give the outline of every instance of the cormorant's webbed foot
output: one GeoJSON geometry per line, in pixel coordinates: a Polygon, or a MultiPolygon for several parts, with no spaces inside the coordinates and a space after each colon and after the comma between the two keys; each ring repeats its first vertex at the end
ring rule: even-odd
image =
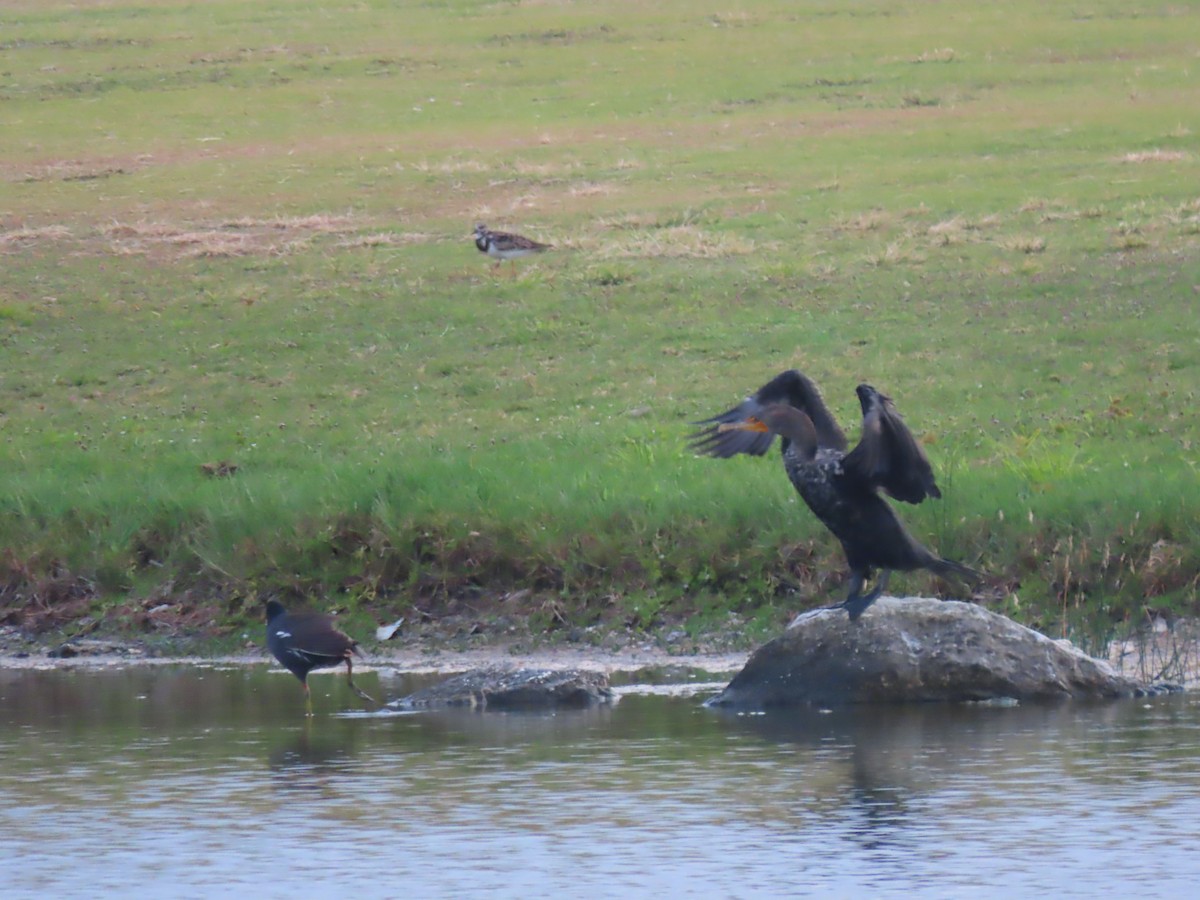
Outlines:
{"type": "Polygon", "coordinates": [[[873,589],[866,595],[860,594],[863,581],[862,577],[855,575],[852,579],[852,583],[850,595],[841,605],[847,612],[850,621],[856,621],[885,590],[890,576],[890,570],[884,569],[880,574],[873,589]]]}
{"type": "Polygon", "coordinates": [[[823,608],[830,610],[838,610],[847,609],[849,604],[860,599],[861,592],[865,579],[864,575],[856,571],[852,570],[850,574],[850,587],[847,599],[841,603],[839,603],[823,608]]]}

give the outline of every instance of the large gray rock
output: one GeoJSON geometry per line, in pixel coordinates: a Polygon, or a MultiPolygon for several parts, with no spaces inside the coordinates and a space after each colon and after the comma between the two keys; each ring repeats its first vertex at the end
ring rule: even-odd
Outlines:
{"type": "Polygon", "coordinates": [[[614,696],[605,674],[575,670],[559,670],[484,668],[453,676],[439,683],[387,704],[389,708],[401,710],[449,708],[491,709],[496,710],[569,708],[584,708],[613,702],[614,696]]]}
{"type": "Polygon", "coordinates": [[[855,623],[841,610],[816,610],[798,617],[784,634],[759,648],[721,694],[707,705],[751,709],[800,704],[829,705],[868,703],[1130,697],[1147,692],[1146,687],[1073,648],[973,604],[924,598],[899,599],[883,596],[855,623]]]}

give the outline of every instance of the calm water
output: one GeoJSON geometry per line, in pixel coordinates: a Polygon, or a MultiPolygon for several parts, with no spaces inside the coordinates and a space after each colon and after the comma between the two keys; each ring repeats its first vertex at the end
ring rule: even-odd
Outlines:
{"type": "MultiPolygon", "coordinates": [[[[336,676],[313,676],[317,718],[305,724],[297,682],[263,667],[228,670],[171,667],[109,671],[0,671],[0,846],[5,857],[0,895],[45,897],[336,896],[347,897],[710,897],[900,895],[931,897],[1131,894],[1190,898],[1200,880],[1200,698],[1186,695],[1097,706],[917,708],[736,716],[699,709],[697,698],[631,691],[611,710],[545,715],[479,714],[343,715],[359,705],[336,676]]],[[[362,686],[395,698],[417,683],[367,673],[362,686]]]]}

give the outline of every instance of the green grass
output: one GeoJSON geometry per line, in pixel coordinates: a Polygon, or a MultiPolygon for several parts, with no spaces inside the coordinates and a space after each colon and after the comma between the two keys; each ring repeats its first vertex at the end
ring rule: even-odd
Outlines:
{"type": "MultiPolygon", "coordinates": [[[[853,385],[866,379],[888,392],[929,447],[946,499],[903,513],[921,539],[988,572],[992,603],[1042,627],[1102,631],[1154,611],[1195,613],[1200,572],[1196,396],[1200,385],[1200,180],[1195,53],[1183,6],[1120,2],[907,5],[877,2],[621,3],[205,2],[8,3],[0,84],[0,569],[0,607],[10,622],[191,600],[215,623],[235,623],[265,593],[280,592],[385,614],[415,604],[429,613],[493,610],[505,593],[530,587],[535,621],[720,624],[728,613],[769,623],[841,593],[840,553],[793,496],[776,460],[715,462],[686,453],[687,422],[723,409],[786,366],[812,374],[847,426],[857,419],[853,385]],[[478,219],[556,243],[556,252],[494,275],[466,237],[478,219]],[[232,478],[207,477],[202,465],[236,463],[232,478]]],[[[929,591],[935,584],[916,574],[896,586],[929,591]]]]}

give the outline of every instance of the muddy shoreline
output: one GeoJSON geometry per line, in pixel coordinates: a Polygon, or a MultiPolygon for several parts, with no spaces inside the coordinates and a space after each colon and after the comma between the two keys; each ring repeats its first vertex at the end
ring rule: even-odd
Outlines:
{"type": "MultiPolygon", "coordinates": [[[[616,647],[570,644],[530,647],[524,642],[491,642],[474,646],[453,646],[451,642],[415,642],[364,648],[364,659],[356,661],[355,671],[388,670],[414,674],[452,674],[480,667],[509,666],[548,668],[573,668],[610,674],[650,669],[690,671],[698,670],[715,674],[731,674],[743,667],[750,650],[711,650],[682,652],[647,641],[616,647]]],[[[63,638],[30,637],[11,630],[0,630],[0,669],[42,670],[76,668],[107,668],[184,665],[223,666],[278,665],[269,652],[255,645],[231,653],[205,646],[205,640],[189,641],[166,647],[143,641],[111,637],[63,638]]]]}
{"type": "MultiPolygon", "coordinates": [[[[659,670],[667,675],[677,670],[682,681],[696,671],[729,677],[744,666],[754,646],[732,646],[722,635],[682,639],[679,632],[661,635],[609,632],[597,641],[535,641],[527,634],[508,641],[495,635],[467,637],[431,630],[387,643],[366,642],[355,670],[374,670],[416,674],[455,674],[475,668],[498,666],[578,669],[609,674],[659,670]]],[[[0,626],[0,669],[33,670],[187,665],[218,666],[278,665],[252,633],[244,633],[239,647],[202,638],[181,638],[164,642],[120,635],[65,636],[61,633],[32,635],[17,628],[0,626]]],[[[1194,622],[1171,633],[1156,628],[1137,638],[1113,641],[1101,656],[1119,673],[1148,683],[1169,682],[1193,690],[1200,689],[1200,639],[1194,622]]]]}
{"type": "MultiPolygon", "coordinates": [[[[658,651],[635,651],[627,653],[606,654],[593,651],[545,650],[515,655],[501,650],[468,650],[429,654],[416,651],[374,655],[355,666],[355,671],[392,670],[409,674],[452,674],[496,665],[543,668],[572,668],[609,674],[651,669],[707,672],[714,674],[732,674],[743,666],[749,654],[730,654],[677,656],[658,651]]],[[[197,656],[152,656],[100,653],[63,659],[42,655],[0,654],[0,669],[40,670],[55,669],[150,667],[185,665],[212,666],[228,666],[279,665],[269,654],[197,656]]]]}

